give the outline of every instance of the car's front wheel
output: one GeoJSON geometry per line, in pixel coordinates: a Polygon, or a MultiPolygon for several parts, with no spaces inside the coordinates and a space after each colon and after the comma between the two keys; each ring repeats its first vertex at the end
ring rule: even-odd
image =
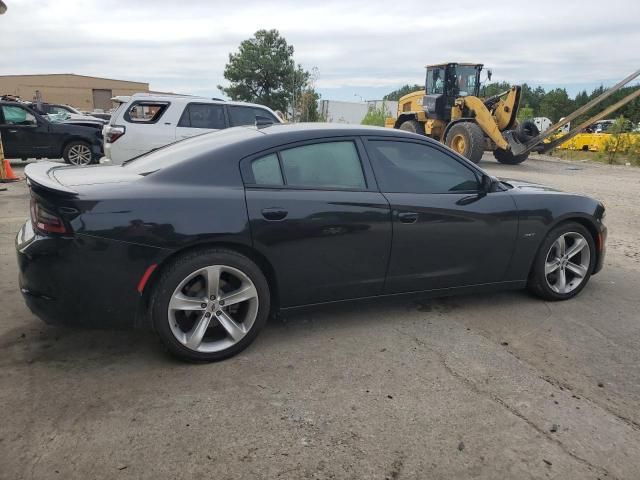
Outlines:
{"type": "Polygon", "coordinates": [[[547,300],[565,300],[574,297],[586,286],[595,265],[595,243],[591,234],[583,225],[575,222],[568,222],[553,229],[544,240],[537,255],[529,280],[528,287],[536,295],[547,300]]]}
{"type": "Polygon", "coordinates": [[[95,161],[89,143],[79,140],[74,140],[66,145],[63,154],[63,158],[65,162],[73,165],[82,166],[89,165],[95,161]]]}
{"type": "Polygon", "coordinates": [[[152,307],[152,321],[161,340],[171,353],[183,359],[193,361],[216,361],[232,356],[247,347],[256,337],[268,318],[270,307],[270,292],[266,278],[258,266],[247,257],[231,250],[210,249],[197,251],[178,258],[161,274],[153,296],[152,307]]]}

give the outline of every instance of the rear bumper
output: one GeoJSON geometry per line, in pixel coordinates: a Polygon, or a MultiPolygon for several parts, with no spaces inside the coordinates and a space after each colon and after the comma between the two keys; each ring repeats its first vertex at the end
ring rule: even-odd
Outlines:
{"type": "Polygon", "coordinates": [[[157,262],[162,250],[151,247],[145,247],[104,239],[79,235],[71,237],[42,236],[33,230],[31,222],[27,220],[16,236],[16,247],[19,272],[19,284],[26,304],[31,311],[46,323],[109,328],[125,328],[135,325],[142,303],[142,297],[136,290],[140,278],[151,263],[157,262]]]}

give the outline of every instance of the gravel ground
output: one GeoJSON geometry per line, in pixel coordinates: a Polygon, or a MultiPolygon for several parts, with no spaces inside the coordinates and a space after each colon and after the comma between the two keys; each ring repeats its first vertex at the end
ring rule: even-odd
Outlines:
{"type": "MultiPolygon", "coordinates": [[[[592,195],[606,202],[609,237],[606,265],[575,301],[549,304],[519,292],[418,301],[397,299],[319,308],[290,314],[270,323],[250,349],[223,363],[187,366],[168,357],[153,336],[143,332],[84,331],[45,326],[26,309],[17,290],[13,236],[29,212],[25,184],[13,184],[0,194],[0,289],[3,307],[0,322],[0,479],[172,479],[330,478],[403,479],[475,478],[640,479],[640,256],[637,239],[640,234],[640,169],[561,161],[537,156],[519,166],[502,166],[486,156],[482,166],[495,175],[537,182],[592,195]]],[[[13,163],[19,175],[23,171],[20,162],[13,163]]]]}

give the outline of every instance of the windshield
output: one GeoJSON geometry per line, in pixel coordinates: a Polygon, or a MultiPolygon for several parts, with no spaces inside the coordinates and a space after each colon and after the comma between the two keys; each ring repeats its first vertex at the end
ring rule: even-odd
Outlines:
{"type": "Polygon", "coordinates": [[[54,123],[62,123],[67,120],[71,118],[70,114],[66,112],[59,112],[61,113],[48,114],[44,116],[51,122],[54,123]]]}
{"type": "Polygon", "coordinates": [[[255,128],[236,127],[214,132],[209,132],[167,145],[125,162],[122,167],[141,175],[149,174],[167,167],[172,166],[224,146],[229,145],[260,134],[255,128]]]}
{"type": "Polygon", "coordinates": [[[476,95],[477,79],[477,69],[473,66],[458,66],[456,69],[456,79],[457,95],[462,96],[470,96],[476,95]]]}

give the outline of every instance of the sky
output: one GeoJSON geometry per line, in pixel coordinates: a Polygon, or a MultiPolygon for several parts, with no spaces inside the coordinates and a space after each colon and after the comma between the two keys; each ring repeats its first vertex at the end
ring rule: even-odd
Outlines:
{"type": "Polygon", "coordinates": [[[317,67],[316,87],[323,99],[355,101],[376,99],[407,83],[424,84],[424,65],[451,61],[481,63],[493,71],[492,81],[506,81],[550,88],[565,87],[571,96],[583,89],[591,90],[601,84],[611,85],[640,67],[640,0],[525,1],[412,1],[315,1],[244,0],[240,2],[209,0],[54,0],[4,0],[9,9],[0,18],[0,74],[71,73],[146,82],[152,90],[208,96],[222,96],[217,86],[226,82],[222,74],[230,52],[259,29],[277,29],[295,49],[295,60],[308,70],[317,67]]]}

